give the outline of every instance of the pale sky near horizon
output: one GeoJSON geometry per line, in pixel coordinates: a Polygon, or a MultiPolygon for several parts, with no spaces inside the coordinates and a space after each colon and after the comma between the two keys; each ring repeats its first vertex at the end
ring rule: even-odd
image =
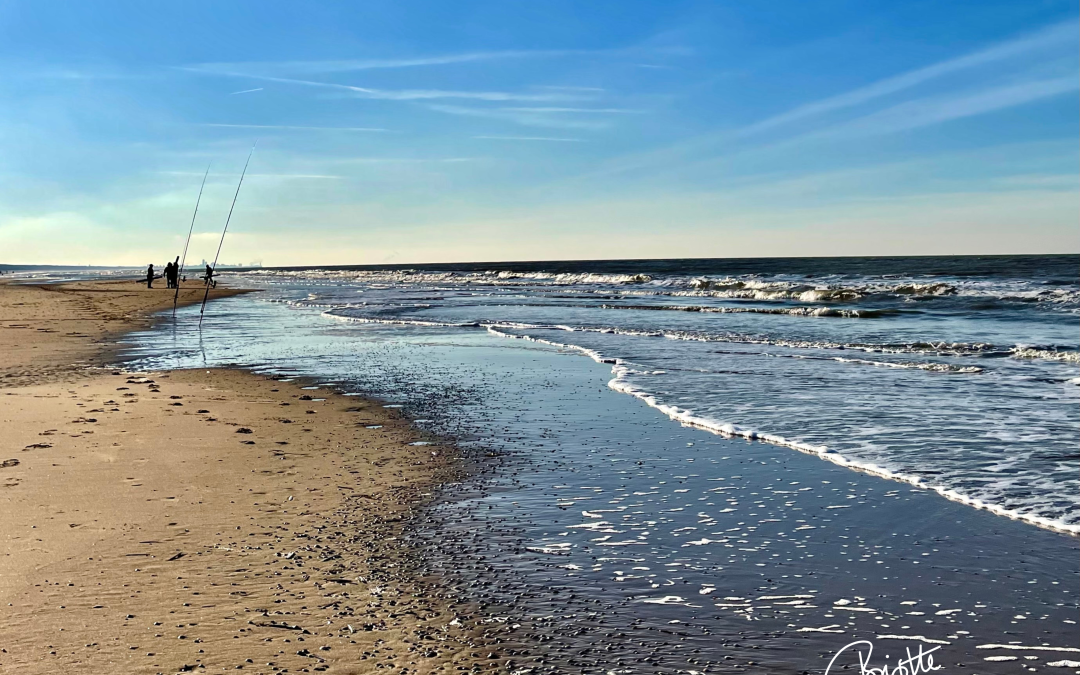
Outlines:
{"type": "Polygon", "coordinates": [[[135,265],[165,262],[181,252],[204,170],[213,162],[188,258],[212,258],[248,148],[259,139],[222,254],[222,262],[278,265],[617,258],[1080,252],[1080,102],[1080,25],[1075,1],[778,1],[444,2],[80,2],[0,0],[0,263],[135,265]]]}

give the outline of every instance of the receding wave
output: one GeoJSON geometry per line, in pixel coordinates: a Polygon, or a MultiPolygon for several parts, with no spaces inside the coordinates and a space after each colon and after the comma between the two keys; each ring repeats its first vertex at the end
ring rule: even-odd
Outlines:
{"type": "Polygon", "coordinates": [[[783,308],[765,307],[720,307],[697,305],[617,305],[606,304],[598,306],[603,309],[694,312],[726,314],[737,314],[746,313],[814,317],[867,318],[878,318],[898,314],[899,310],[881,309],[855,309],[827,307],[787,307],[783,308]]]}
{"type": "MultiPolygon", "coordinates": [[[[695,331],[656,329],[652,330],[629,329],[609,326],[573,326],[561,324],[520,323],[492,321],[471,321],[453,322],[350,315],[343,313],[355,308],[338,307],[324,312],[324,316],[340,320],[357,322],[438,327],[469,327],[553,330],[610,334],[689,341],[764,345],[805,350],[846,350],[869,353],[898,354],[920,354],[950,357],[1009,357],[1025,359],[1039,359],[1080,364],[1080,352],[1064,348],[1037,348],[1025,346],[1000,346],[984,343],[915,342],[903,343],[872,343],[799,340],[731,333],[711,333],[695,331]]],[[[928,367],[922,369],[943,372],[979,372],[981,368],[965,369],[934,368],[928,367]]]]}
{"type": "Polygon", "coordinates": [[[729,422],[719,421],[696,415],[690,410],[662,402],[658,397],[632,384],[626,377],[633,370],[617,359],[609,358],[596,350],[527,335],[509,333],[488,325],[489,332],[506,338],[523,339],[577,351],[600,363],[611,364],[614,377],[607,385],[612,389],[635,397],[680,423],[726,437],[739,437],[794,449],[812,455],[841,466],[891,480],[906,483],[919,488],[933,491],[948,499],[1013,519],[1029,523],[1043,528],[1075,535],[1080,534],[1080,525],[1019,510],[967,495],[949,486],[930,482],[920,476],[892,470],[874,463],[846,456],[823,445],[812,444],[729,422]]]}

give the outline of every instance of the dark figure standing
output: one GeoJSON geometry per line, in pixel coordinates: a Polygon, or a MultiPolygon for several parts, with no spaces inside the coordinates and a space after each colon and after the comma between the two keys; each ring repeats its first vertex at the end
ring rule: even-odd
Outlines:
{"type": "Polygon", "coordinates": [[[216,281],[214,278],[214,272],[213,268],[209,265],[206,266],[205,278],[206,284],[212,288],[216,288],[216,281]]]}
{"type": "Polygon", "coordinates": [[[152,263],[148,267],[146,274],[146,281],[148,289],[152,288],[152,284],[154,277],[154,267],[152,263]]]}
{"type": "Polygon", "coordinates": [[[163,275],[165,279],[167,284],[167,288],[172,288],[172,263],[168,262],[164,270],[163,275]]]}
{"type": "Polygon", "coordinates": [[[178,288],[179,282],[179,256],[172,263],[171,271],[168,278],[170,283],[170,288],[178,288]]]}

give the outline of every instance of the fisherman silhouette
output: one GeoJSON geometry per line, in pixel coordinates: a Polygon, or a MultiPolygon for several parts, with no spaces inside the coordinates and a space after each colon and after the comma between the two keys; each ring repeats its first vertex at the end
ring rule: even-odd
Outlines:
{"type": "Polygon", "coordinates": [[[146,281],[148,289],[152,288],[152,284],[154,277],[154,267],[152,263],[148,267],[146,274],[146,281]]]}
{"type": "Polygon", "coordinates": [[[210,264],[206,265],[205,279],[206,285],[212,288],[216,288],[216,279],[214,279],[214,271],[210,264]]]}
{"type": "Polygon", "coordinates": [[[178,285],[177,280],[179,267],[178,260],[167,264],[164,275],[166,279],[168,288],[176,288],[178,285]]]}

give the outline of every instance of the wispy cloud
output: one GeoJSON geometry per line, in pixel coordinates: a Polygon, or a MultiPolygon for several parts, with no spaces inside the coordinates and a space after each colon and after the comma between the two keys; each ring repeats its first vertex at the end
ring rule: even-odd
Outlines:
{"type": "Polygon", "coordinates": [[[231,92],[230,95],[234,95],[250,93],[256,92],[265,90],[264,88],[261,87],[257,88],[247,89],[239,91],[231,92]]]}
{"type": "Polygon", "coordinates": [[[720,162],[732,162],[742,157],[804,152],[806,142],[880,135],[914,129],[1005,109],[1077,90],[1079,80],[1073,56],[1061,56],[1078,42],[1078,24],[1074,21],[1067,21],[948,60],[889,77],[845,93],[813,101],[739,129],[727,129],[694,136],[658,148],[626,154],[602,162],[599,168],[576,177],[609,175],[642,170],[655,171],[720,162]],[[952,74],[962,83],[950,82],[949,94],[913,97],[915,87],[952,74]],[[809,130],[785,138],[757,134],[798,121],[814,122],[809,130]],[[842,122],[827,114],[864,106],[864,110],[842,122]]]}
{"type": "Polygon", "coordinates": [[[184,71],[233,77],[238,77],[285,84],[341,90],[363,98],[406,101],[449,98],[494,101],[552,102],[559,101],[582,101],[595,99],[592,95],[553,92],[539,93],[488,91],[463,91],[432,89],[412,89],[392,90],[363,87],[343,84],[229,71],[207,71],[197,68],[184,67],[179,69],[184,71]]]}
{"type": "Polygon", "coordinates": [[[944,96],[911,100],[859,118],[825,134],[866,135],[891,133],[973,116],[1021,105],[1049,97],[1077,91],[1080,87],[1080,83],[1075,76],[1070,76],[1027,82],[977,91],[944,96]]]}
{"type": "Polygon", "coordinates": [[[556,85],[535,85],[534,88],[541,89],[560,90],[586,92],[603,92],[607,90],[601,87],[589,86],[556,85]]]}
{"type": "Polygon", "coordinates": [[[590,97],[578,96],[563,94],[535,94],[515,92],[483,91],[461,91],[432,89],[392,90],[385,90],[355,87],[346,87],[351,90],[366,98],[393,100],[416,100],[450,98],[489,101],[552,101],[589,100],[590,97]]]}
{"type": "Polygon", "coordinates": [[[388,130],[384,128],[352,127],[333,127],[311,126],[285,125],[232,124],[226,123],[204,123],[199,126],[219,128],[238,128],[261,129],[300,130],[327,131],[370,132],[387,132],[388,130]]]}
{"type": "Polygon", "coordinates": [[[646,112],[642,110],[614,108],[589,108],[567,107],[501,107],[502,110],[525,112],[544,113],[580,113],[587,114],[591,113],[598,114],[640,114],[646,112]]]}
{"type": "Polygon", "coordinates": [[[225,62],[196,64],[190,68],[210,72],[227,73],[241,71],[304,73],[308,74],[359,71],[366,70],[408,68],[457,64],[484,61],[539,58],[555,58],[567,56],[595,53],[587,50],[505,50],[501,51],[486,51],[404,58],[378,59],[358,59],[262,62],[225,62]]]}
{"type": "Polygon", "coordinates": [[[445,157],[441,158],[437,157],[433,158],[413,157],[349,157],[329,161],[334,164],[344,165],[353,164],[426,164],[430,163],[439,164],[448,164],[478,161],[478,158],[470,157],[445,157]]]}
{"type": "Polygon", "coordinates": [[[348,178],[347,176],[320,174],[281,174],[259,173],[250,173],[246,175],[253,178],[289,179],[343,179],[348,178]]]}
{"type": "MultiPolygon", "coordinates": [[[[252,178],[291,179],[344,179],[348,176],[321,174],[285,174],[263,173],[247,173],[245,177],[252,178]]],[[[190,176],[195,176],[200,177],[204,175],[202,172],[182,171],[156,171],[152,173],[163,175],[190,176]]],[[[237,174],[211,173],[209,177],[227,177],[231,179],[235,178],[237,174]]]]}
{"type": "Polygon", "coordinates": [[[37,67],[23,63],[14,64],[6,63],[6,77],[39,80],[133,80],[147,78],[147,74],[135,72],[131,70],[119,70],[112,66],[96,65],[68,66],[53,66],[37,67]]]}
{"type": "Polygon", "coordinates": [[[524,112],[498,108],[493,109],[441,104],[432,104],[427,107],[434,111],[461,116],[467,116],[506,121],[525,126],[571,129],[602,129],[608,126],[607,122],[569,119],[562,116],[536,112],[524,112]]]}
{"type": "Polygon", "coordinates": [[[986,49],[887,78],[854,90],[799,106],[784,113],[773,116],[741,129],[739,135],[748,135],[802,119],[862,104],[881,97],[899,92],[953,73],[1009,59],[1042,49],[1063,46],[1077,41],[1078,27],[1076,21],[1067,21],[1047,27],[1035,33],[1001,43],[986,49]]]}
{"type": "Polygon", "coordinates": [[[471,137],[475,139],[511,141],[535,141],[558,142],[585,142],[585,139],[562,137],[549,137],[527,136],[510,136],[488,135],[478,135],[471,137]]]}

